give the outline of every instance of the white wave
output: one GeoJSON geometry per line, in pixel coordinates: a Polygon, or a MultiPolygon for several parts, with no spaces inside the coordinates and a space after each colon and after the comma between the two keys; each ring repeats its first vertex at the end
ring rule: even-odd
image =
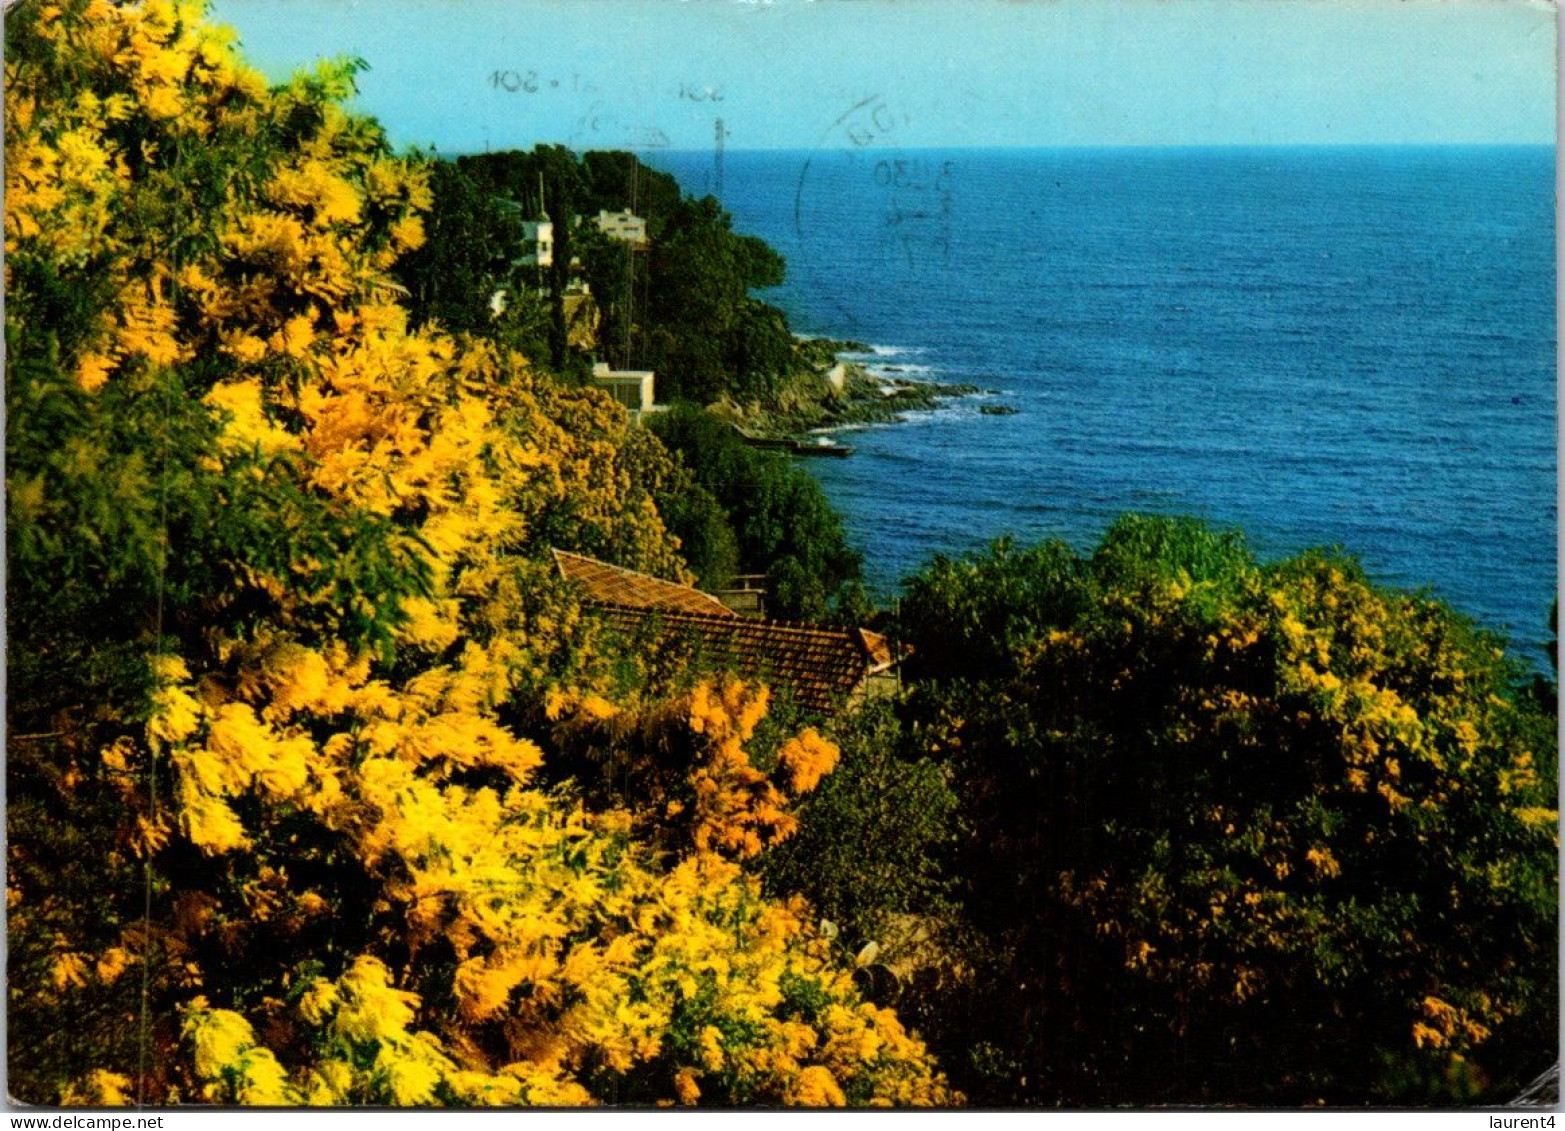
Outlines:
{"type": "Polygon", "coordinates": [[[895,420],[865,421],[819,427],[808,430],[810,434],[827,434],[878,431],[885,429],[903,430],[910,428],[949,425],[958,423],[987,425],[996,418],[978,411],[972,401],[993,399],[994,394],[978,393],[942,400],[931,408],[908,409],[895,420]]]}
{"type": "Polygon", "coordinates": [[[960,423],[975,423],[992,419],[971,408],[965,408],[958,403],[947,402],[926,410],[909,411],[900,421],[878,422],[871,427],[894,427],[900,429],[939,426],[947,426],[960,423]]]}
{"type": "Polygon", "coordinates": [[[854,359],[869,358],[884,358],[921,355],[928,352],[928,347],[875,344],[870,344],[865,351],[845,352],[842,356],[854,359]]]}
{"type": "Polygon", "coordinates": [[[867,372],[878,377],[907,377],[911,379],[927,377],[934,374],[944,373],[946,371],[934,366],[918,364],[903,364],[889,365],[872,363],[864,366],[867,372]]]}

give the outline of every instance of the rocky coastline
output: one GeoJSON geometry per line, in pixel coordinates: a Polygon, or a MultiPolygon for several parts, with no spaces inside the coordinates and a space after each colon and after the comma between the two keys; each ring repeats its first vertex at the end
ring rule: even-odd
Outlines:
{"type": "Polygon", "coordinates": [[[746,437],[769,440],[799,440],[813,433],[855,426],[900,422],[909,413],[934,410],[950,399],[991,392],[971,383],[944,383],[873,374],[860,362],[842,360],[842,355],[870,352],[859,342],[811,339],[798,342],[796,372],[771,401],[742,403],[726,398],[709,407],[710,411],[733,424],[746,437]]]}

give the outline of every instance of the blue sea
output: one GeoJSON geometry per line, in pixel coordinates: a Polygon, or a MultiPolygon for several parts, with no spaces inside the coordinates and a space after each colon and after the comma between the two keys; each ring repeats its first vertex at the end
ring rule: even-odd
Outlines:
{"type": "Polygon", "coordinates": [[[1263,558],[1340,545],[1386,583],[1431,592],[1512,639],[1519,654],[1542,668],[1556,574],[1556,380],[1553,149],[1526,147],[905,151],[867,143],[807,152],[655,153],[649,159],[698,195],[717,191],[739,230],[763,237],[787,258],[787,282],[764,296],[787,311],[797,332],[863,341],[872,370],[914,378],[974,383],[994,392],[897,424],[854,431],[852,459],[806,462],[845,519],[873,590],[884,600],[933,553],[964,554],[1005,533],[1091,548],[1112,518],[1127,511],[1193,515],[1242,528],[1263,558]],[[1011,406],[1016,415],[983,415],[982,404],[1011,406]]]}

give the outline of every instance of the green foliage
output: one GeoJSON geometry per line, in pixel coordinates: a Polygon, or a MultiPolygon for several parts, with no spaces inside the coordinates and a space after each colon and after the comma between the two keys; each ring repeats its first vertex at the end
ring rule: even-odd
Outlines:
{"type": "MultiPolygon", "coordinates": [[[[682,570],[652,493],[688,474],[603,395],[562,387],[482,335],[410,329],[389,273],[399,254],[424,244],[429,168],[390,157],[379,129],[342,109],[356,65],[342,63],[271,89],[188,4],[67,0],[8,13],[5,192],[8,555],[7,852],[10,1092],[31,1104],[582,1104],[594,1101],[937,1104],[955,1102],[918,1041],[856,991],[851,972],[790,908],[769,900],[740,865],[794,828],[787,806],[832,768],[837,751],[811,729],[780,742],[767,777],[743,749],[769,707],[764,689],[698,684],[677,701],[619,707],[600,695],[621,656],[593,658],[593,631],[549,559],[555,544],[670,577],[682,570]],[[568,787],[544,788],[541,747],[515,728],[579,715],[582,728],[638,717],[649,735],[684,745],[689,779],[667,783],[683,809],[586,811],[568,787]],[[822,1004],[818,1027],[780,1012],[784,976],[822,1004]]],[[[483,292],[447,258],[447,283],[483,292]]]]}
{"type": "Polygon", "coordinates": [[[575,258],[600,307],[599,353],[621,365],[652,368],[659,373],[659,399],[712,401],[726,395],[745,401],[769,396],[794,364],[793,339],[784,313],[749,296],[751,291],[781,284],[785,272],[783,258],[758,238],[733,233],[731,217],[711,198],[687,200],[673,177],[644,166],[631,153],[591,151],[579,157],[561,146],[539,146],[530,152],[510,151],[432,163],[435,203],[428,226],[430,241],[403,259],[397,270],[419,321],[432,317],[446,328],[503,337],[508,332],[491,317],[490,298],[503,285],[523,310],[510,314],[512,344],[560,369],[567,366],[563,298],[575,258]],[[537,276],[512,265],[525,251],[520,220],[546,214],[555,222],[554,266],[542,275],[546,299],[536,300],[537,276]],[[597,212],[631,209],[646,220],[651,250],[635,252],[596,229],[597,212]]]}
{"type": "Polygon", "coordinates": [[[938,556],[923,572],[907,582],[909,594],[900,612],[900,628],[909,640],[938,643],[935,648],[917,648],[904,670],[913,677],[944,680],[993,678],[1015,674],[1020,645],[1052,625],[1067,622],[1083,612],[1093,600],[1087,569],[1068,547],[1055,541],[1020,550],[1009,539],[997,541],[985,558],[956,560],[938,556]]]}
{"type": "Polygon", "coordinates": [[[792,338],[780,313],[747,297],[749,289],[782,282],[782,259],[755,238],[734,235],[730,219],[712,197],[684,202],[668,218],[662,236],[653,242],[650,257],[650,309],[647,313],[647,360],[666,377],[664,394],[668,399],[685,398],[707,403],[729,393],[741,400],[768,396],[792,360],[792,338]]]}
{"type": "Polygon", "coordinates": [[[456,165],[440,161],[429,162],[430,186],[438,205],[426,220],[426,242],[401,257],[394,272],[408,293],[408,308],[414,326],[433,321],[449,332],[493,333],[495,318],[491,304],[495,292],[506,288],[508,301],[513,304],[530,292],[519,284],[521,269],[512,267],[523,248],[522,214],[479,186],[456,165]]]}
{"type": "Polygon", "coordinates": [[[967,1028],[947,1032],[948,1060],[980,1102],[1376,1102],[1501,1097],[1544,1065],[1555,1027],[1555,729],[1496,640],[1437,602],[1376,587],[1351,560],[1317,553],[1262,566],[1235,535],[1185,521],[1130,516],[1115,524],[1089,559],[1056,544],[1020,551],[1006,543],[965,562],[938,560],[910,583],[901,626],[922,676],[911,718],[955,770],[973,836],[959,859],[968,917],[986,935],[989,960],[967,1028]],[[986,1069],[965,1054],[984,1047],[986,1069]]]}
{"type": "Polygon", "coordinates": [[[737,538],[729,523],[727,513],[710,490],[689,478],[687,471],[683,482],[677,481],[658,494],[658,509],[669,532],[679,540],[681,555],[696,577],[698,586],[709,591],[725,589],[739,571],[739,550],[737,538]]]}
{"type": "Polygon", "coordinates": [[[93,396],[58,367],[50,337],[41,352],[29,344],[39,316],[25,292],[14,295],[8,314],[7,447],[10,713],[14,725],[49,729],[63,688],[91,689],[87,699],[105,712],[134,700],[142,677],[125,682],[124,673],[141,668],[127,659],[173,640],[197,641],[217,614],[255,625],[278,610],[278,597],[253,582],[261,575],[290,576],[297,586],[289,601],[316,607],[332,630],[357,644],[386,649],[404,596],[425,592],[427,576],[414,540],[373,516],[336,505],[299,488],[285,457],[229,459],[216,474],[217,422],[197,398],[209,376],[199,366],[184,370],[140,369],[93,396]]]}
{"type": "Polygon", "coordinates": [[[741,568],[767,573],[768,613],[782,618],[812,620],[863,611],[858,602],[859,558],[848,546],[840,521],[816,481],[784,457],[747,448],[727,424],[692,406],[681,406],[654,418],[650,426],[663,444],[680,457],[699,485],[708,490],[727,514],[736,540],[741,568]]]}
{"type": "MultiPolygon", "coordinates": [[[[528,153],[513,151],[430,163],[434,204],[424,245],[403,256],[396,268],[419,321],[432,320],[449,330],[482,334],[534,358],[549,355],[556,369],[568,368],[562,298],[576,258],[601,312],[600,353],[622,363],[655,368],[660,400],[766,397],[795,362],[793,338],[783,313],[748,296],[750,289],[780,284],[784,261],[761,240],[732,233],[731,220],[712,199],[686,200],[673,177],[645,168],[631,154],[594,152],[578,157],[561,146],[541,146],[528,153]],[[544,278],[548,295],[539,298],[527,269],[511,266],[526,252],[520,220],[546,214],[555,218],[555,262],[544,278]],[[599,210],[615,211],[633,204],[647,221],[652,251],[632,253],[593,224],[599,210]],[[490,298],[503,287],[507,308],[497,318],[490,298]]],[[[649,490],[690,568],[705,588],[722,588],[741,570],[767,572],[773,612],[784,617],[858,616],[866,612],[855,555],[847,548],[839,520],[814,482],[779,458],[758,455],[741,446],[726,428],[707,420],[677,414],[656,431],[684,454],[691,473],[655,474],[631,480],[649,490]]],[[[580,533],[569,499],[542,520],[541,533],[561,546],[618,561],[606,531],[580,533]]]]}
{"type": "Polygon", "coordinates": [[[902,727],[889,700],[879,698],[833,720],[828,735],[841,751],[837,767],[800,806],[798,832],[763,858],[767,886],[777,894],[805,893],[819,912],[839,926],[843,937],[858,943],[884,938],[893,918],[905,916],[931,917],[950,910],[945,897],[951,885],[941,865],[948,846],[956,839],[958,799],[946,781],[945,770],[923,752],[902,727]]]}
{"type": "MultiPolygon", "coordinates": [[[[764,397],[795,362],[793,339],[783,312],[747,296],[750,289],[780,284],[784,261],[761,240],[732,233],[731,220],[712,199],[686,200],[673,177],[645,168],[631,154],[594,152],[579,157],[561,146],[541,146],[528,153],[513,151],[430,163],[434,200],[425,244],[402,257],[396,268],[418,322],[432,320],[449,330],[482,334],[531,358],[549,356],[557,370],[571,368],[564,342],[563,294],[576,258],[601,312],[600,352],[618,362],[656,368],[660,400],[764,397]],[[548,294],[539,298],[530,269],[512,266],[526,252],[520,220],[546,214],[555,218],[555,263],[543,278],[548,294]],[[647,222],[652,252],[632,253],[593,224],[598,211],[628,208],[633,202],[647,222]],[[508,298],[503,315],[494,315],[490,298],[503,288],[508,298]]],[[[721,589],[741,569],[768,571],[773,609],[782,617],[819,618],[835,605],[843,615],[864,613],[856,557],[847,549],[838,520],[813,481],[781,460],[748,452],[723,427],[682,422],[658,428],[661,435],[712,449],[685,452],[693,473],[633,480],[645,483],[701,586],[721,589]]],[[[543,533],[559,545],[618,561],[606,535],[574,533],[580,517],[565,510],[545,516],[543,533]]]]}

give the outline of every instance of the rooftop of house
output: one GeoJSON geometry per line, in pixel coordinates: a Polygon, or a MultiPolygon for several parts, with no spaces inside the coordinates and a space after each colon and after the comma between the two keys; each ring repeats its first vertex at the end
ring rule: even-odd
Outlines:
{"type": "Polygon", "coordinates": [[[727,608],[717,597],[691,587],[556,549],[553,553],[562,577],[580,584],[588,604],[622,606],[632,608],[655,608],[737,618],[738,614],[727,608]]]}
{"type": "Polygon", "coordinates": [[[885,636],[857,627],[826,626],[740,617],[710,594],[592,559],[555,550],[562,575],[580,584],[587,602],[605,622],[629,635],[651,630],[660,638],[688,646],[705,664],[749,677],[763,679],[807,710],[830,711],[858,689],[868,677],[889,669],[895,662],[892,645],[885,636]]]}
{"type": "Polygon", "coordinates": [[[708,667],[762,680],[807,711],[830,712],[861,687],[867,677],[890,666],[889,658],[876,663],[877,650],[890,657],[883,638],[861,629],[810,625],[716,614],[684,612],[662,607],[598,605],[595,611],[607,623],[630,636],[649,629],[661,639],[688,647],[693,657],[708,667]],[[879,650],[869,640],[879,641],[879,650]]]}

